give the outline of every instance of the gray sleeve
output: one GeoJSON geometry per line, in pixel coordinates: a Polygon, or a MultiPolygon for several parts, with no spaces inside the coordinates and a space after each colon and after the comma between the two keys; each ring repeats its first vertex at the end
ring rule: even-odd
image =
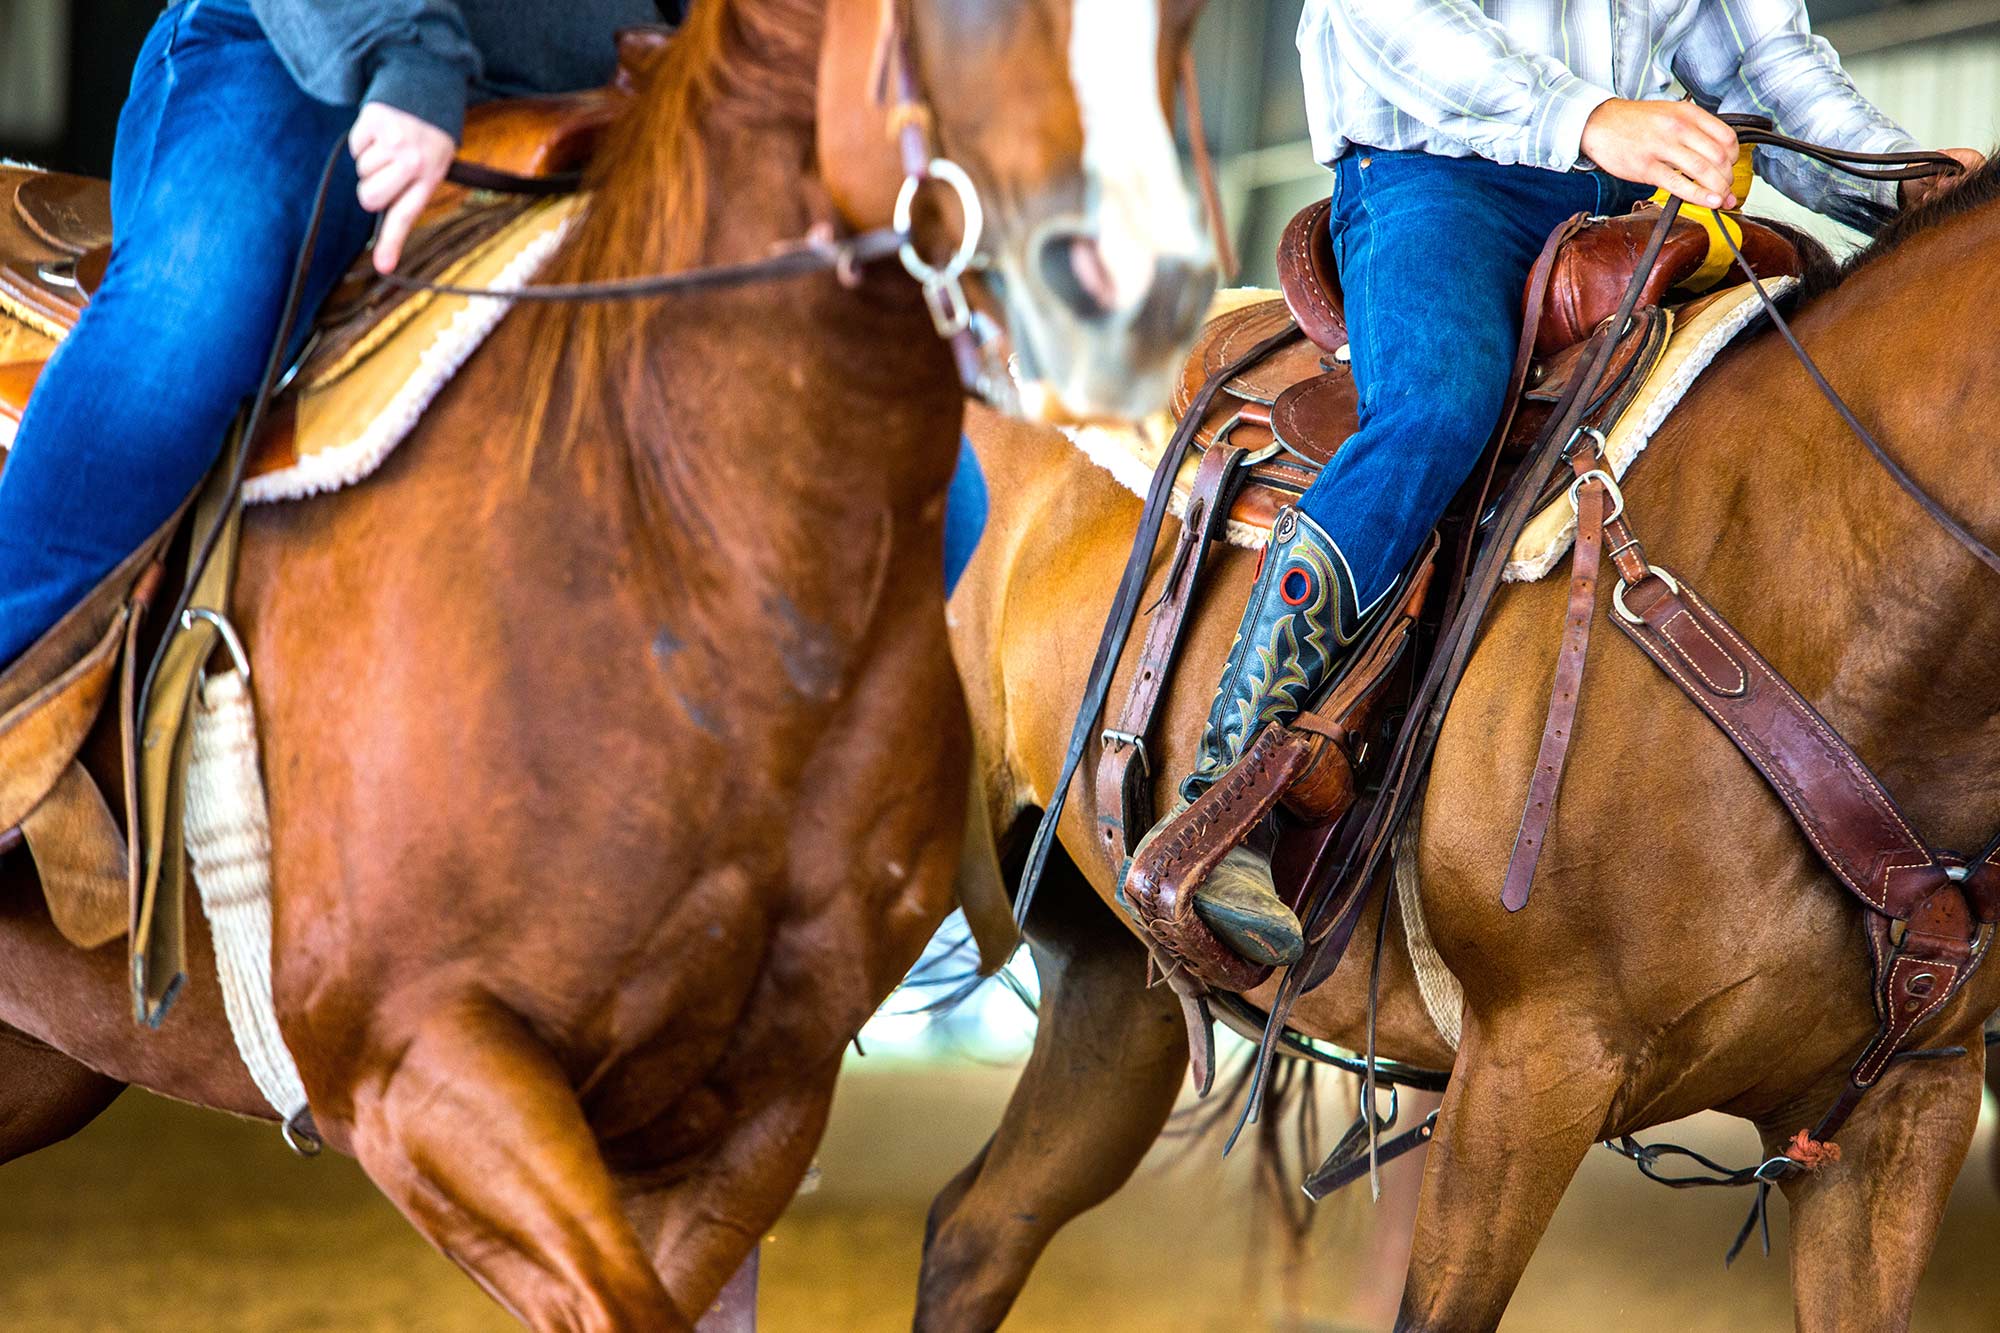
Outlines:
{"type": "Polygon", "coordinates": [[[250,0],[258,20],[300,87],[315,99],[344,106],[378,101],[419,117],[457,138],[461,135],[469,86],[480,75],[481,61],[456,0],[250,0]]]}

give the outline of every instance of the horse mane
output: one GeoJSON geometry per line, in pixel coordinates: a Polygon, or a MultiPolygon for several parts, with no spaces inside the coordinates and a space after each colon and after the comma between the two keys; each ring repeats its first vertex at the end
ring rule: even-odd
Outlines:
{"type": "MultiPolygon", "coordinates": [[[[1910,240],[1954,218],[1982,209],[2000,199],[2000,157],[1990,157],[1985,164],[1942,193],[1912,208],[1893,213],[1868,244],[1840,264],[1829,259],[1817,264],[1808,259],[1806,274],[1798,290],[1797,301],[1800,308],[1834,290],[1860,270],[1897,251],[1910,240]]],[[[1813,245],[1825,257],[1824,246],[1813,245]]]]}
{"type": "MultiPolygon", "coordinates": [[[[588,174],[589,202],[539,280],[551,283],[665,274],[691,267],[701,259],[709,226],[714,168],[707,145],[719,133],[762,126],[811,125],[816,115],[817,69],[824,22],[824,0],[707,0],[691,6],[686,20],[643,74],[633,104],[612,124],[588,174]]],[[[547,371],[529,376],[524,414],[531,443],[557,421],[564,445],[586,430],[624,427],[624,407],[649,347],[643,329],[659,312],[660,302],[613,301],[528,307],[516,313],[525,322],[531,365],[547,371]]]]}

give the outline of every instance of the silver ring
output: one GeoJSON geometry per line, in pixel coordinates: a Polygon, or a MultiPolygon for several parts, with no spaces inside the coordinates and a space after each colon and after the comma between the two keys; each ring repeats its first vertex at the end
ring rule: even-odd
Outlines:
{"type": "Polygon", "coordinates": [[[1612,499],[1613,508],[1603,521],[1608,524],[1620,517],[1624,511],[1624,497],[1617,481],[1607,470],[1594,468],[1577,477],[1568,490],[1568,497],[1573,512],[1579,512],[1578,493],[1582,484],[1593,478],[1601,480],[1612,499]]]}
{"type": "MultiPolygon", "coordinates": [[[[1613,599],[1615,612],[1630,624],[1638,625],[1644,623],[1643,618],[1630,612],[1624,601],[1624,595],[1628,587],[1627,582],[1621,578],[1614,589],[1613,599]]],[[[1649,566],[1648,575],[1660,578],[1677,596],[1681,593],[1681,587],[1675,578],[1663,568],[1658,566],[1649,566]]]]}
{"type": "Polygon", "coordinates": [[[923,174],[911,174],[904,179],[895,207],[893,227],[907,238],[912,230],[914,204],[919,190],[929,180],[935,179],[949,186],[958,197],[964,217],[964,232],[956,251],[941,269],[925,260],[917,250],[913,239],[905,239],[900,251],[900,258],[907,272],[920,282],[929,285],[954,280],[972,266],[983,236],[984,220],[983,206],[975,185],[967,173],[952,160],[940,157],[932,160],[923,174]]]}

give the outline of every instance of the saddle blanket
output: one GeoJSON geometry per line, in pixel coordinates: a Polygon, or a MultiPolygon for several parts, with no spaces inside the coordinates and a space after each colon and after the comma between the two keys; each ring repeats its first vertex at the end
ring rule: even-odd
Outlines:
{"type": "MultiPolygon", "coordinates": [[[[425,411],[496,328],[515,303],[496,297],[465,297],[419,291],[402,300],[362,336],[330,357],[309,352],[302,374],[286,393],[291,429],[275,428],[252,449],[243,492],[245,504],[262,504],[301,499],[354,484],[373,474],[417,425],[425,411]]],[[[512,292],[528,285],[558,249],[586,201],[580,194],[534,203],[433,277],[438,283],[512,292]]],[[[0,330],[0,363],[44,361],[56,344],[0,293],[0,330]]],[[[0,413],[0,450],[8,444],[13,421],[0,413]]]]}
{"type": "MultiPolygon", "coordinates": [[[[1716,295],[1686,314],[1676,313],[1666,349],[1622,416],[1607,433],[1606,455],[1620,480],[1708,365],[1762,312],[1754,288],[1744,284],[1716,295]]],[[[1135,495],[1144,496],[1175,426],[1171,415],[1161,412],[1135,428],[1107,426],[1065,427],[1062,431],[1085,456],[1135,495]]],[[[1546,575],[1569,550],[1575,534],[1575,515],[1561,497],[1538,512],[1521,533],[1503,575],[1510,582],[1532,582],[1546,575]]],[[[1277,292],[1245,288],[1218,293],[1209,319],[1276,298],[1277,292]]],[[[1226,532],[1230,544],[1256,550],[1267,544],[1268,529],[1231,519],[1226,532]]],[[[1191,456],[1175,486],[1170,513],[1183,517],[1197,460],[1191,456]]],[[[1765,288],[1774,298],[1790,291],[1796,280],[1786,277],[1766,281],[1765,288]]]]}

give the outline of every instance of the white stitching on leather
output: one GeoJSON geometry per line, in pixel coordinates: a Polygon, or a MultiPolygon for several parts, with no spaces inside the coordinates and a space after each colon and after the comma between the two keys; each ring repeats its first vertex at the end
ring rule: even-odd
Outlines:
{"type": "Polygon", "coordinates": [[[1671,625],[1677,620],[1685,619],[1710,645],[1718,655],[1736,667],[1739,680],[1733,689],[1711,679],[1693,655],[1680,648],[1679,643],[1674,645],[1688,664],[1715,693],[1732,697],[1741,695],[1747,687],[1747,676],[1741,663],[1736,662],[1730,655],[1684,606],[1663,623],[1659,632],[1670,642],[1674,641],[1666,633],[1666,626],[1671,625]]]}

